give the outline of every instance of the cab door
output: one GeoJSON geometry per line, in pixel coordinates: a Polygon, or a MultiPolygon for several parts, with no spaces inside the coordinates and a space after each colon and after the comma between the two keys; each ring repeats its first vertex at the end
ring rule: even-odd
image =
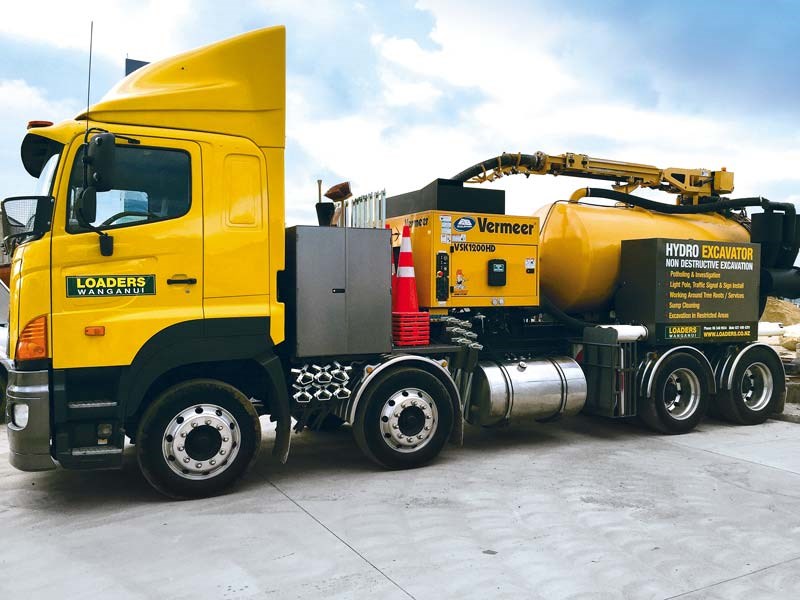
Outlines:
{"type": "Polygon", "coordinates": [[[101,256],[98,233],[81,226],[75,217],[75,200],[83,179],[81,139],[69,151],[70,177],[63,177],[54,216],[52,246],[52,314],[51,337],[53,368],[66,368],[129,365],[140,348],[157,333],[175,324],[202,318],[203,261],[202,180],[199,144],[189,141],[133,136],[139,144],[117,138],[113,190],[97,193],[97,213],[92,225],[113,237],[113,255],[101,256]]]}

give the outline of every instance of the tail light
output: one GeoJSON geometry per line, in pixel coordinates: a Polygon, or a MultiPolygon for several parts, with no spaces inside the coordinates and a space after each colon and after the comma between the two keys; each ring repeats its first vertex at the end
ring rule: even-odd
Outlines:
{"type": "Polygon", "coordinates": [[[47,358],[48,354],[47,333],[47,319],[46,315],[42,315],[29,321],[20,334],[16,344],[15,360],[29,360],[47,358]]]}

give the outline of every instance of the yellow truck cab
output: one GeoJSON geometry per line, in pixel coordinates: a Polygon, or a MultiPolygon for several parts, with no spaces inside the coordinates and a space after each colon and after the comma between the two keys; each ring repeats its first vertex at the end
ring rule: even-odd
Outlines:
{"type": "Polygon", "coordinates": [[[255,31],[146,66],[129,75],[85,113],[59,124],[32,121],[21,145],[22,165],[39,180],[36,194],[2,201],[3,240],[11,256],[8,341],[0,368],[8,378],[6,415],[11,463],[21,470],[120,468],[127,439],[146,478],[157,490],[176,498],[207,496],[224,490],[252,465],[261,442],[261,415],[275,423],[274,456],[286,461],[291,433],[350,424],[357,445],[369,459],[386,468],[414,468],[433,460],[448,442],[462,443],[464,424],[498,428],[520,420],[551,421],[583,411],[610,418],[640,417],[651,428],[670,435],[691,432],[712,405],[732,423],[757,424],[784,407],[784,368],[775,351],[757,340],[766,295],[800,296],[800,271],[793,265],[800,249],[800,230],[793,205],[758,198],[724,199],[733,189],[732,172],[666,168],[572,154],[502,154],[417,190],[366,205],[337,186],[338,213],[330,203],[317,205],[319,226],[284,227],[285,31],[278,27],[255,31]],[[584,188],[530,216],[506,215],[504,191],[466,186],[513,174],[560,175],[614,181],[614,190],[584,188]],[[678,195],[672,206],[630,194],[640,186],[678,195]],[[764,210],[748,219],[737,211],[751,205],[764,210]],[[611,206],[581,201],[589,196],[616,201],[611,206]],[[399,266],[393,283],[392,258],[399,266]]]}
{"type": "MultiPolygon", "coordinates": [[[[99,103],[72,121],[30,129],[21,146],[26,171],[39,178],[39,197],[11,199],[4,206],[16,246],[12,263],[9,338],[9,430],[12,464],[24,469],[49,469],[57,462],[66,467],[111,467],[120,466],[124,435],[136,437],[130,427],[142,419],[145,403],[177,382],[198,376],[213,383],[198,384],[199,398],[220,379],[239,383],[217,393],[264,398],[264,385],[275,386],[272,397],[287,396],[273,350],[284,338],[284,308],[277,298],[276,275],[284,266],[283,173],[285,102],[285,30],[272,27],[146,67],[126,78],[99,103]]],[[[241,444],[249,442],[251,459],[254,440],[243,440],[215,411],[185,419],[206,435],[213,428],[230,433],[212,443],[232,446],[227,455],[242,454],[241,444]]],[[[258,422],[250,403],[241,404],[248,409],[235,417],[258,422]]]]}

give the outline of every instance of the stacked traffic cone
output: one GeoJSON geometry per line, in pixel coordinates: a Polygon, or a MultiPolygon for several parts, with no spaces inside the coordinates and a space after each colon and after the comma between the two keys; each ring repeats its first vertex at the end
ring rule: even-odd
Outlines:
{"type": "Polygon", "coordinates": [[[409,225],[404,225],[403,229],[395,283],[393,287],[392,305],[392,331],[394,344],[398,346],[415,346],[428,345],[430,341],[430,329],[429,314],[425,312],[420,312],[415,277],[411,244],[410,229],[409,225]]]}

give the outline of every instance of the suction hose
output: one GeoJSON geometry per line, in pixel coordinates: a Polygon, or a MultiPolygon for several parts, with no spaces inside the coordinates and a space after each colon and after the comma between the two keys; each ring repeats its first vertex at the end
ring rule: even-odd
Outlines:
{"type": "Polygon", "coordinates": [[[536,171],[540,169],[544,163],[545,157],[540,151],[535,154],[505,154],[489,159],[485,162],[476,164],[461,172],[450,179],[461,182],[465,182],[472,178],[483,174],[492,169],[508,167],[524,167],[527,169],[536,171]]]}
{"type": "Polygon", "coordinates": [[[545,296],[541,293],[540,298],[540,305],[551,315],[569,329],[576,332],[582,332],[585,327],[592,327],[596,325],[596,323],[590,323],[571,316],[564,312],[545,296]]]}
{"type": "MultiPolygon", "coordinates": [[[[761,197],[754,197],[716,201],[695,205],[669,205],[624,193],[605,189],[586,188],[584,197],[599,197],[618,201],[656,212],[667,214],[696,214],[714,212],[747,207],[762,207],[765,213],[784,212],[781,230],[776,232],[780,243],[767,238],[761,239],[765,234],[760,232],[757,239],[755,226],[752,233],[752,241],[762,244],[762,264],[760,292],[761,296],[761,313],[765,304],[767,294],[792,298],[800,297],[800,270],[792,265],[798,253],[798,227],[795,206],[791,203],[774,202],[761,197]],[[775,248],[769,249],[770,244],[775,248]]],[[[769,216],[755,214],[753,218],[769,216]]]]}
{"type": "Polygon", "coordinates": [[[615,200],[656,212],[667,214],[697,214],[749,207],[761,207],[765,210],[779,210],[784,212],[794,220],[796,213],[794,205],[790,203],[782,203],[774,202],[762,197],[750,197],[735,199],[720,199],[715,201],[694,205],[671,205],[612,190],[599,188],[585,188],[585,197],[597,197],[615,200]]]}
{"type": "Polygon", "coordinates": [[[748,207],[761,207],[766,215],[753,215],[753,228],[749,229],[752,241],[761,244],[768,243],[774,245],[776,254],[772,257],[762,256],[762,267],[789,267],[795,260],[798,250],[798,228],[795,204],[784,202],[774,202],[762,197],[750,197],[735,199],[722,199],[695,205],[671,205],[612,190],[597,188],[584,188],[582,197],[599,197],[618,201],[663,214],[697,214],[722,211],[748,207]],[[781,231],[777,232],[777,236],[761,233],[760,220],[756,229],[757,221],[776,211],[785,213],[779,222],[781,231]],[[754,235],[757,229],[759,235],[754,235]]]}

